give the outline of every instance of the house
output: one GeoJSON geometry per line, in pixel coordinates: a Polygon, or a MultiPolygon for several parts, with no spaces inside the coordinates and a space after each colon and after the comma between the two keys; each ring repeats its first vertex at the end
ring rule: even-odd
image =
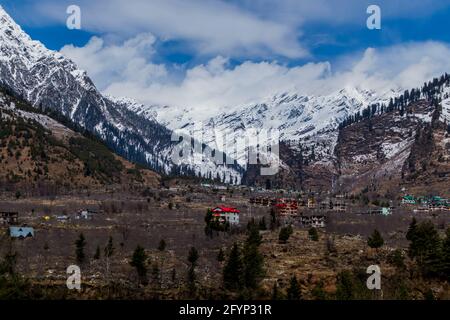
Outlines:
{"type": "Polygon", "coordinates": [[[432,196],[429,200],[428,204],[431,211],[432,210],[445,210],[448,206],[449,208],[449,204],[447,200],[442,198],[439,196],[432,196]]]}
{"type": "Polygon", "coordinates": [[[416,204],[416,200],[415,200],[414,196],[410,195],[406,195],[402,197],[402,204],[416,204]]]}
{"type": "Polygon", "coordinates": [[[211,210],[214,218],[218,220],[219,222],[224,223],[228,222],[231,225],[235,225],[239,224],[239,216],[240,212],[238,209],[230,207],[223,206],[219,206],[211,210]]]}
{"type": "Polygon", "coordinates": [[[377,214],[387,216],[392,214],[392,212],[393,208],[387,207],[378,207],[376,208],[370,208],[368,212],[368,214],[375,215],[377,214]]]}
{"type": "Polygon", "coordinates": [[[97,212],[92,210],[87,209],[83,209],[78,211],[75,217],[75,219],[80,220],[92,220],[94,216],[97,212]]]}
{"type": "Polygon", "coordinates": [[[428,205],[429,209],[429,210],[434,211],[440,211],[447,210],[448,207],[446,205],[442,204],[435,203],[431,203],[428,205]]]}
{"type": "Polygon", "coordinates": [[[429,203],[429,199],[426,197],[421,196],[419,197],[418,197],[416,202],[423,205],[428,205],[429,203]]]}
{"type": "Polygon", "coordinates": [[[302,226],[308,228],[312,227],[317,228],[324,228],[326,225],[326,217],[322,215],[314,215],[310,216],[301,216],[300,218],[300,222],[302,226]]]}
{"type": "Polygon", "coordinates": [[[315,209],[316,207],[316,201],[314,197],[312,196],[308,198],[307,203],[307,207],[310,209],[315,209]]]}
{"type": "Polygon", "coordinates": [[[300,198],[299,197],[298,202],[299,207],[306,207],[307,205],[306,201],[300,198]]]}
{"type": "Polygon", "coordinates": [[[57,221],[60,222],[66,222],[70,220],[70,217],[66,215],[62,215],[60,216],[56,216],[57,221]]]}
{"type": "Polygon", "coordinates": [[[273,201],[273,199],[265,198],[257,197],[259,198],[250,198],[249,202],[252,204],[260,206],[269,206],[273,201]]]}
{"type": "Polygon", "coordinates": [[[298,214],[298,201],[294,199],[288,199],[285,198],[281,199],[276,199],[274,206],[276,214],[281,217],[292,216],[290,217],[299,215],[298,214]]]}
{"type": "Polygon", "coordinates": [[[423,206],[419,207],[413,210],[413,212],[418,213],[427,213],[431,210],[426,206],[423,206]]]}
{"type": "Polygon", "coordinates": [[[386,216],[391,215],[392,213],[393,208],[389,207],[382,207],[381,210],[380,214],[386,216]]]}
{"type": "Polygon", "coordinates": [[[345,202],[343,201],[339,201],[334,203],[333,204],[333,210],[339,212],[346,212],[347,208],[347,206],[345,202]]]}
{"type": "Polygon", "coordinates": [[[336,211],[341,212],[345,212],[347,209],[347,205],[345,201],[345,196],[343,195],[337,195],[336,194],[335,199],[333,202],[333,210],[336,211]]]}
{"type": "Polygon", "coordinates": [[[30,227],[25,227],[11,226],[9,229],[10,234],[11,238],[15,238],[22,239],[30,237],[34,237],[34,229],[30,227]]]}
{"type": "Polygon", "coordinates": [[[328,210],[333,208],[333,204],[329,198],[326,199],[320,202],[319,207],[320,210],[328,210]]]}
{"type": "Polygon", "coordinates": [[[18,212],[0,212],[0,225],[7,225],[18,224],[18,212]]]}

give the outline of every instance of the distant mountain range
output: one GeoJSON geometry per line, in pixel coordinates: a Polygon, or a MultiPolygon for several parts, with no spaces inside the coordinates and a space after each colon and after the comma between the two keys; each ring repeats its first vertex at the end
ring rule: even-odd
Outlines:
{"type": "Polygon", "coordinates": [[[185,163],[173,163],[172,158],[176,143],[171,141],[172,131],[151,118],[138,115],[131,109],[136,108],[136,103],[129,100],[118,100],[102,95],[85,72],[81,70],[70,60],[63,57],[60,53],[49,50],[40,42],[32,40],[13,20],[0,6],[0,85],[29,102],[36,108],[52,112],[72,122],[78,126],[102,139],[107,145],[119,154],[132,161],[144,164],[157,171],[166,174],[208,175],[229,182],[240,182],[241,173],[239,166],[217,166],[213,163],[208,162],[197,164],[189,157],[185,163]]]}
{"type": "MultiPolygon", "coordinates": [[[[347,87],[327,95],[309,96],[293,92],[281,93],[263,101],[216,110],[213,105],[207,114],[190,105],[182,108],[172,106],[147,106],[127,98],[115,98],[101,94],[85,72],[78,69],[74,63],[57,52],[46,49],[40,42],[32,41],[0,6],[0,85],[29,102],[36,108],[52,113],[97,136],[116,152],[131,161],[141,163],[163,174],[182,174],[215,178],[228,183],[258,184],[273,187],[283,187],[333,189],[345,188],[349,185],[364,189],[370,182],[369,176],[387,170],[385,175],[392,170],[402,175],[402,179],[409,175],[405,163],[413,161],[411,154],[417,144],[418,134],[430,125],[435,135],[439,127],[445,137],[445,129],[450,118],[449,82],[447,76],[425,88],[418,89],[415,99],[404,98],[404,89],[375,92],[363,88],[347,87]],[[171,141],[172,132],[179,129],[194,130],[197,123],[202,123],[205,129],[203,143],[215,148],[215,133],[219,132],[225,135],[230,144],[244,136],[247,129],[279,130],[281,139],[280,150],[282,170],[276,177],[258,177],[257,165],[249,165],[246,158],[247,146],[240,146],[232,156],[237,161],[233,166],[217,165],[209,160],[200,164],[194,161],[199,155],[197,150],[180,162],[173,162],[173,155],[177,152],[176,143],[171,141]],[[364,176],[361,183],[355,181],[364,176]]],[[[442,157],[446,158],[448,151],[444,145],[442,157]]]]}

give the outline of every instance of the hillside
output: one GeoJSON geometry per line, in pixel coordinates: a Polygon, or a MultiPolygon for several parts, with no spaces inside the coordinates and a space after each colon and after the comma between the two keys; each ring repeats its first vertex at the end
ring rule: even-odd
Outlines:
{"type": "Polygon", "coordinates": [[[440,194],[449,195],[448,184],[450,173],[450,133],[445,115],[447,110],[444,102],[448,88],[448,76],[442,78],[442,83],[428,84],[429,90],[434,92],[423,94],[423,98],[412,101],[390,111],[370,117],[341,128],[338,143],[335,150],[338,179],[337,187],[349,192],[372,192],[379,195],[386,195],[391,198],[406,192],[417,194],[440,194]]]}
{"type": "Polygon", "coordinates": [[[420,89],[412,89],[399,97],[391,100],[388,105],[372,105],[344,119],[337,130],[328,132],[328,136],[337,135],[335,145],[318,143],[310,140],[302,141],[283,141],[280,145],[280,155],[283,166],[275,177],[258,177],[258,166],[249,166],[244,178],[245,183],[276,188],[295,188],[307,191],[326,191],[350,193],[371,192],[375,197],[385,196],[391,199],[407,192],[422,194],[448,194],[448,182],[450,171],[450,150],[449,103],[450,77],[446,74],[427,83],[420,89]],[[328,149],[331,153],[323,154],[323,150],[328,149]]]}
{"type": "Polygon", "coordinates": [[[223,180],[231,181],[240,180],[240,168],[236,166],[221,166],[207,160],[200,164],[194,160],[198,153],[187,157],[180,162],[172,160],[177,151],[178,141],[172,141],[172,131],[151,117],[140,115],[133,111],[139,104],[128,99],[117,99],[102,94],[96,87],[86,72],[79,69],[75,63],[58,52],[47,49],[41,42],[33,40],[8,14],[0,5],[0,84],[29,103],[32,107],[49,112],[64,118],[103,141],[113,151],[130,161],[142,164],[162,174],[175,174],[193,176],[219,176],[223,180]]]}
{"type": "Polygon", "coordinates": [[[44,193],[52,193],[56,191],[66,190],[89,189],[93,190],[103,187],[126,186],[145,187],[155,187],[159,185],[159,176],[149,170],[139,168],[110,151],[105,145],[93,138],[85,136],[70,129],[46,115],[32,112],[33,108],[26,103],[13,97],[2,90],[0,94],[0,186],[5,190],[20,190],[44,193]]]}

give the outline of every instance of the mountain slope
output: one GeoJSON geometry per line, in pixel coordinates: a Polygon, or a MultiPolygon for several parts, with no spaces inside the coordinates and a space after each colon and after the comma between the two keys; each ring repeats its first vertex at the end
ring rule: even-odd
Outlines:
{"type": "Polygon", "coordinates": [[[4,87],[31,103],[36,108],[54,113],[69,120],[75,124],[100,138],[111,148],[116,152],[129,160],[146,165],[155,170],[167,174],[173,173],[184,174],[219,175],[222,180],[240,181],[240,175],[239,168],[235,166],[217,166],[210,162],[202,163],[196,163],[191,159],[187,159],[186,163],[174,163],[171,158],[176,150],[176,142],[172,142],[172,131],[166,128],[150,117],[142,117],[131,110],[134,104],[129,101],[119,101],[101,94],[84,71],[78,69],[74,63],[57,52],[46,49],[40,42],[32,40],[11,18],[0,6],[0,86],[4,87]]]}
{"type": "Polygon", "coordinates": [[[336,152],[337,181],[336,188],[348,192],[357,192],[361,191],[393,196],[406,192],[425,194],[431,193],[449,195],[450,163],[450,130],[445,116],[448,112],[449,107],[446,101],[450,83],[450,77],[446,75],[434,80],[421,90],[421,94],[414,99],[380,115],[367,118],[342,128],[340,132],[336,152]]]}
{"type": "Polygon", "coordinates": [[[19,100],[0,90],[0,185],[2,190],[25,190],[31,192],[50,192],[54,193],[64,190],[69,192],[82,189],[119,188],[126,186],[130,188],[159,187],[159,176],[152,171],[140,168],[114,154],[100,142],[84,136],[68,128],[48,116],[34,112],[33,108],[23,101],[19,100]]]}
{"type": "Polygon", "coordinates": [[[181,108],[174,106],[146,106],[129,99],[103,96],[96,88],[85,72],[78,69],[75,64],[58,53],[46,49],[41,43],[31,40],[0,6],[0,84],[31,103],[33,107],[46,113],[61,121],[67,121],[100,138],[114,151],[132,161],[146,165],[162,173],[192,175],[218,179],[226,182],[268,186],[326,190],[337,190],[345,187],[352,190],[366,189],[369,183],[380,184],[383,179],[391,180],[401,172],[399,183],[406,183],[404,179],[415,181],[420,175],[417,168],[424,165],[425,157],[433,157],[439,145],[437,141],[432,144],[425,144],[441,135],[445,141],[446,127],[450,119],[450,104],[448,80],[444,84],[437,80],[409,93],[414,99],[400,93],[400,89],[375,92],[356,87],[347,87],[327,95],[309,96],[293,92],[279,94],[251,104],[201,110],[192,106],[181,108]],[[280,131],[281,173],[273,177],[260,176],[260,165],[248,165],[248,149],[265,143],[248,136],[250,129],[280,131]],[[190,152],[183,152],[183,159],[177,159],[180,150],[178,142],[172,140],[173,131],[179,129],[203,134],[203,145],[192,151],[191,141],[183,140],[181,146],[189,147],[190,152]],[[223,151],[237,162],[232,165],[218,165],[211,159],[201,158],[206,146],[223,151]],[[219,135],[227,137],[225,145],[217,145],[219,135]],[[437,111],[437,99],[443,109],[437,111]],[[247,139],[248,144],[235,143],[247,139]],[[393,105],[402,106],[394,110],[393,105]]]}
{"type": "MultiPolygon", "coordinates": [[[[337,138],[337,129],[339,125],[346,117],[363,109],[372,104],[377,104],[387,103],[391,97],[398,94],[392,90],[379,95],[373,92],[357,88],[348,87],[328,95],[322,96],[307,96],[296,93],[284,93],[253,104],[223,108],[212,108],[207,112],[203,112],[194,107],[180,108],[172,106],[134,106],[130,108],[138,114],[157,120],[172,130],[181,129],[194,129],[195,125],[201,123],[203,127],[205,138],[204,142],[210,145],[214,144],[215,138],[215,131],[227,136],[228,140],[233,142],[245,136],[245,130],[254,129],[278,130],[282,141],[288,142],[292,141],[299,142],[306,146],[316,146],[316,154],[325,161],[331,161],[337,138]]],[[[234,155],[240,165],[246,166],[245,148],[240,148],[234,155]]],[[[233,149],[230,144],[227,150],[233,149]]]]}

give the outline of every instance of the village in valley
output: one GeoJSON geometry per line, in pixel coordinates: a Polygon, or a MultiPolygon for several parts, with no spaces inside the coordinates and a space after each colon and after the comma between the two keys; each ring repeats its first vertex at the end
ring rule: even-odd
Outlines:
{"type": "MultiPolygon", "coordinates": [[[[0,230],[3,248],[13,248],[17,255],[17,270],[39,287],[44,287],[55,296],[77,298],[80,293],[63,289],[67,275],[66,270],[69,265],[81,264],[84,287],[82,298],[103,297],[190,298],[192,293],[189,287],[189,250],[195,248],[198,259],[195,263],[196,298],[218,295],[216,283],[222,283],[230,250],[235,243],[244,243],[249,231],[255,225],[261,234],[260,253],[264,261],[264,273],[259,280],[262,289],[261,293],[252,293],[251,297],[270,298],[275,285],[281,292],[289,290],[294,276],[305,299],[313,299],[318,285],[328,298],[336,293],[338,275],[357,266],[364,268],[378,261],[395,280],[398,272],[392,261],[393,253],[402,261],[408,258],[408,241],[404,238],[413,219],[419,222],[431,220],[441,234],[449,223],[450,201],[438,195],[415,195],[405,194],[393,200],[383,199],[369,199],[362,194],[355,195],[338,193],[283,190],[270,190],[240,186],[229,186],[210,183],[188,183],[184,180],[171,179],[164,188],[154,189],[147,188],[135,193],[128,193],[113,190],[72,195],[30,197],[5,194],[0,202],[0,230]],[[131,262],[134,250],[139,247],[145,250],[148,285],[135,287],[136,275],[131,262]],[[368,242],[375,232],[382,235],[382,244],[372,249],[368,242]],[[81,240],[84,259],[78,261],[77,251],[81,240]],[[106,289],[112,282],[118,291],[106,289]]],[[[448,287],[446,283],[433,289],[436,297],[448,297],[448,287]]],[[[419,289],[411,298],[423,298],[419,289]]],[[[398,294],[393,288],[392,297],[398,294]]]]}

